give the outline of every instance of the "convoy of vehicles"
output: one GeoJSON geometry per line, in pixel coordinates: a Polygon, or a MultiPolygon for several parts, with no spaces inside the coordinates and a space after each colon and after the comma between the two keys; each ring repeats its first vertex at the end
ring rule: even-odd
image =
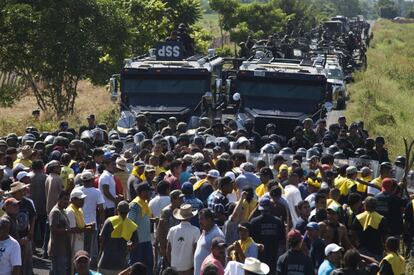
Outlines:
{"type": "Polygon", "coordinates": [[[230,60],[217,56],[214,50],[209,50],[208,55],[183,58],[181,43],[171,42],[161,43],[147,55],[127,60],[119,75],[114,75],[111,79],[111,90],[114,100],[120,95],[120,103],[123,114],[118,124],[118,132],[127,133],[134,125],[134,119],[137,113],[148,113],[153,120],[175,116],[178,120],[188,122],[189,127],[197,127],[199,117],[222,118],[223,113],[232,114],[234,119],[241,125],[248,119],[255,120],[255,130],[263,134],[267,123],[276,123],[279,134],[287,137],[292,136],[293,128],[301,123],[306,118],[311,118],[315,121],[319,118],[324,117],[331,108],[344,109],[347,101],[346,83],[352,80],[351,74],[355,69],[363,68],[361,56],[365,56],[365,51],[363,39],[366,34],[366,23],[359,18],[351,20],[342,16],[336,16],[321,25],[324,31],[318,42],[317,30],[310,35],[316,37],[306,43],[302,37],[292,41],[285,37],[279,49],[276,43],[259,44],[251,49],[251,57],[243,60],[233,60],[233,68],[229,69],[224,65],[230,60]],[[293,52],[300,48],[300,55],[291,55],[292,60],[273,55],[274,53],[293,52]]]}

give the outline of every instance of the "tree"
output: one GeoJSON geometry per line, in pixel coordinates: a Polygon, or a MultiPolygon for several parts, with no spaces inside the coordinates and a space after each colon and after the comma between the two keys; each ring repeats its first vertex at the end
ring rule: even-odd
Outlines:
{"type": "Polygon", "coordinates": [[[379,12],[380,17],[390,19],[392,19],[398,16],[399,12],[398,8],[395,2],[390,0],[379,0],[377,4],[377,5],[379,12]]]}

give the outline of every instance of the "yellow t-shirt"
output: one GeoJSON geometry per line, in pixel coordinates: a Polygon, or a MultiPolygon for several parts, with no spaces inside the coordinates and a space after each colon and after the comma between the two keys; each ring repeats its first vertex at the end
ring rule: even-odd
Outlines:
{"type": "Polygon", "coordinates": [[[241,222],[248,222],[251,214],[253,212],[257,205],[257,200],[253,199],[250,203],[245,200],[243,200],[242,205],[243,210],[241,220],[241,222]]]}
{"type": "MultiPolygon", "coordinates": [[[[260,198],[265,194],[268,192],[269,192],[267,184],[261,183],[256,189],[255,191],[258,198],[260,198]]],[[[283,187],[279,182],[278,185],[281,189],[282,190],[282,194],[284,194],[284,189],[283,187]]]]}
{"type": "Polygon", "coordinates": [[[60,177],[62,180],[64,184],[64,189],[67,189],[69,181],[69,180],[73,180],[75,176],[73,169],[67,166],[63,166],[61,169],[60,177]]]}
{"type": "Polygon", "coordinates": [[[19,163],[25,166],[26,167],[31,168],[32,162],[31,160],[27,159],[18,159],[14,161],[13,166],[14,167],[16,167],[19,163]]]}
{"type": "MultiPolygon", "coordinates": [[[[357,185],[357,192],[364,193],[366,193],[367,189],[367,185],[362,184],[358,182],[357,185]]],[[[359,179],[361,179],[363,181],[368,182],[368,183],[372,181],[372,177],[370,176],[366,176],[364,177],[360,176],[359,179]]]]}
{"type": "Polygon", "coordinates": [[[343,177],[339,175],[335,178],[334,183],[334,187],[340,190],[341,190],[342,187],[345,183],[346,185],[347,178],[345,177],[343,177]]]}

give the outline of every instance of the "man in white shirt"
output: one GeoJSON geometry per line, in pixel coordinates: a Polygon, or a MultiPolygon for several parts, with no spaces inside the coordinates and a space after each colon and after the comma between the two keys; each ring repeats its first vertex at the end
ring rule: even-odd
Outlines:
{"type": "Polygon", "coordinates": [[[96,210],[98,209],[99,219],[101,222],[105,221],[105,216],[103,206],[105,201],[102,194],[100,190],[94,187],[94,174],[92,170],[84,170],[81,175],[80,178],[84,186],[78,187],[86,196],[82,210],[83,210],[84,218],[86,224],[95,224],[94,230],[90,232],[85,232],[84,241],[84,246],[85,250],[90,254],[92,266],[97,263],[98,255],[98,237],[97,214],[96,210]]]}
{"type": "Polygon", "coordinates": [[[104,206],[105,218],[109,218],[115,214],[115,209],[117,197],[116,194],[116,183],[113,174],[115,170],[115,161],[109,159],[105,159],[103,163],[105,169],[99,178],[98,185],[99,185],[99,189],[102,193],[104,198],[104,206]]]}
{"type": "Polygon", "coordinates": [[[157,195],[149,202],[149,206],[151,209],[154,218],[160,218],[161,213],[163,209],[171,203],[171,200],[169,194],[169,183],[162,180],[157,185],[156,192],[157,190],[157,195]]]}
{"type": "Polygon", "coordinates": [[[299,182],[299,176],[295,173],[294,172],[289,175],[288,179],[288,183],[284,189],[284,196],[287,200],[292,220],[292,224],[296,224],[299,218],[297,210],[297,206],[302,199],[300,192],[300,191],[297,186],[298,186],[299,182]]]}
{"type": "Polygon", "coordinates": [[[183,204],[181,207],[174,210],[173,215],[176,219],[181,221],[181,223],[171,228],[170,229],[167,236],[168,243],[167,244],[167,257],[173,269],[178,272],[179,275],[193,275],[193,257],[200,234],[200,232],[198,228],[190,224],[189,220],[197,214],[198,210],[193,211],[191,204],[183,204]]]}
{"type": "Polygon", "coordinates": [[[0,275],[19,275],[21,271],[22,262],[21,257],[21,251],[19,243],[16,240],[9,236],[10,224],[8,220],[4,219],[0,219],[0,253],[1,251],[0,258],[0,275]]]}

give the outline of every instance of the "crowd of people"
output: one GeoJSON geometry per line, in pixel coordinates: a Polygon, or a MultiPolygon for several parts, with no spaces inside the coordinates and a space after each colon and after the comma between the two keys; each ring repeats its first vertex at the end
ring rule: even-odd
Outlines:
{"type": "Polygon", "coordinates": [[[295,274],[366,274],[401,275],[405,273],[406,258],[409,254],[414,231],[414,203],[403,184],[394,180],[394,166],[405,167],[405,159],[401,157],[391,164],[383,137],[371,138],[361,122],[354,122],[348,127],[345,117],[340,117],[338,123],[328,127],[323,119],[314,124],[309,118],[295,128],[293,138],[286,140],[278,135],[276,125],[268,125],[264,136],[256,133],[253,121],[247,121],[241,130],[230,120],[223,123],[203,117],[195,134],[189,134],[186,124],[173,117],[151,123],[148,114],[139,114],[135,129],[123,141],[117,133],[107,131],[105,124],[97,124],[94,114],[87,117],[88,124],[76,131],[63,121],[55,133],[41,133],[33,127],[28,127],[24,136],[9,134],[0,141],[1,216],[0,221],[0,275],[33,274],[33,254],[51,260],[51,275],[84,274],[178,274],[182,275],[295,274]],[[375,177],[371,168],[335,164],[337,160],[351,157],[380,161],[379,174],[375,177]],[[269,149],[277,151],[270,164],[261,159],[251,164],[243,152],[266,153],[269,149]],[[405,251],[400,252],[401,243],[405,251]]]}

